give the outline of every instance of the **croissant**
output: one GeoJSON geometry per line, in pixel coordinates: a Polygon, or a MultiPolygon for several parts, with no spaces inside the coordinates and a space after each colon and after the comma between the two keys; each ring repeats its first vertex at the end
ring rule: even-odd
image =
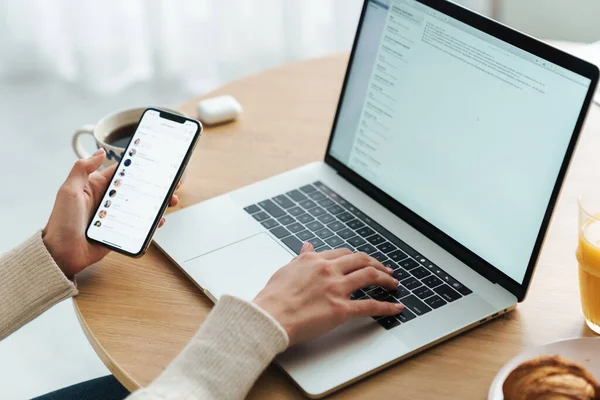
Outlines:
{"type": "Polygon", "coordinates": [[[582,366],[559,356],[543,356],[538,358],[524,362],[509,374],[503,385],[504,400],[595,400],[600,399],[600,387],[591,374],[582,366]]]}

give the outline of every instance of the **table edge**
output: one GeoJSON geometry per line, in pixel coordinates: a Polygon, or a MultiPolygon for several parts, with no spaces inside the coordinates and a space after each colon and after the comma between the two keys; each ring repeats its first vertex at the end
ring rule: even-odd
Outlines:
{"type": "Polygon", "coordinates": [[[142,387],[137,381],[122,368],[120,366],[109,354],[97,339],[93,332],[90,329],[82,314],[80,309],[76,301],[73,301],[73,306],[78,320],[84,334],[97,355],[102,362],[115,377],[131,394],[142,387]]]}

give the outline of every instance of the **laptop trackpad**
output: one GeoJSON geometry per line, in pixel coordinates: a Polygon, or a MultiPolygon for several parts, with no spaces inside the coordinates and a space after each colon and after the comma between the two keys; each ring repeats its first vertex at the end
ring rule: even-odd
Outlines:
{"type": "Polygon", "coordinates": [[[279,269],[291,261],[294,256],[266,233],[261,233],[222,248],[184,262],[183,268],[201,287],[209,291],[217,300],[224,294],[230,294],[251,301],[264,287],[272,275],[279,269]]]}

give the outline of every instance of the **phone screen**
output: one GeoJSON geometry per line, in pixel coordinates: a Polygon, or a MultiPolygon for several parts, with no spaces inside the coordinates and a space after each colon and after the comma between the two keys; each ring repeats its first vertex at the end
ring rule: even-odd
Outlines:
{"type": "Polygon", "coordinates": [[[176,184],[175,181],[182,171],[183,164],[200,133],[200,125],[195,121],[153,109],[148,109],[144,113],[127,147],[112,179],[87,229],[87,237],[125,253],[132,255],[139,255],[143,250],[168,201],[167,197],[176,184]]]}

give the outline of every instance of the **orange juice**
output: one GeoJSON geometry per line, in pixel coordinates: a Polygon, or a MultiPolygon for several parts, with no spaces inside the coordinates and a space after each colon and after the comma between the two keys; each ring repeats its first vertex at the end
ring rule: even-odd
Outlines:
{"type": "Polygon", "coordinates": [[[597,215],[580,222],[579,237],[579,244],[576,253],[579,265],[579,277],[582,308],[587,324],[591,329],[600,334],[600,220],[596,220],[599,216],[597,215]]]}

